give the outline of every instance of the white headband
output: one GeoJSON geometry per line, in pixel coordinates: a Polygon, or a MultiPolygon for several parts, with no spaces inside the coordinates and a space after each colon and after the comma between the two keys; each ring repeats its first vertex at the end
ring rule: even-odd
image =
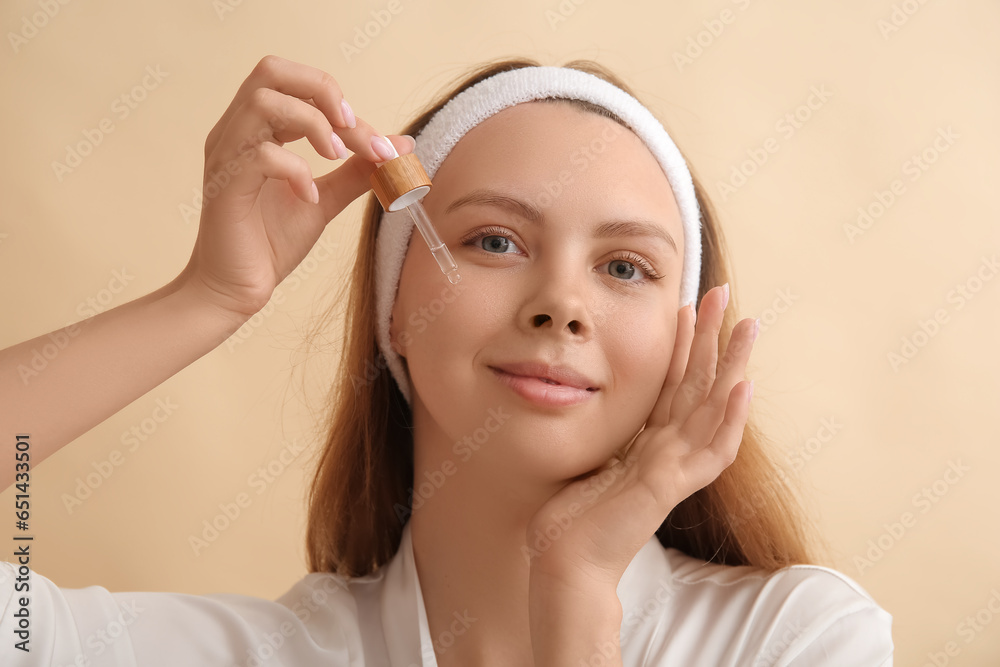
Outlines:
{"type": "MultiPolygon", "coordinates": [[[[457,142],[472,128],[503,109],[525,102],[551,97],[589,101],[614,113],[643,141],[662,167],[679,208],[684,231],[684,255],[680,300],[682,306],[696,302],[701,270],[701,239],[700,214],[691,175],[680,152],[659,121],[632,96],[601,78],[572,68],[541,66],[520,68],[498,73],[464,90],[443,106],[417,135],[415,152],[431,180],[457,142]]],[[[413,222],[406,210],[382,213],[376,241],[376,293],[377,343],[400,390],[409,405],[412,401],[408,379],[400,357],[391,346],[389,333],[391,313],[396,296],[402,267],[413,229],[413,222]]]]}

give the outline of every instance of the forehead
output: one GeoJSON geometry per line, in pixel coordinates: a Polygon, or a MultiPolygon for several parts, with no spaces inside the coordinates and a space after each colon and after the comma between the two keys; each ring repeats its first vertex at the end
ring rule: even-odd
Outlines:
{"type": "Polygon", "coordinates": [[[639,137],[614,120],[580,108],[565,100],[526,102],[500,111],[473,128],[460,139],[436,172],[428,199],[443,207],[472,190],[487,188],[506,191],[554,215],[588,209],[600,218],[629,213],[639,217],[659,219],[679,241],[682,237],[680,214],[667,179],[658,162],[639,137]]]}

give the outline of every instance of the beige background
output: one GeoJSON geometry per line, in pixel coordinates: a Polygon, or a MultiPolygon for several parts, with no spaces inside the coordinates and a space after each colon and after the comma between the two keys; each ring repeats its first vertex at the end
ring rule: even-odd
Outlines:
{"type": "MultiPolygon", "coordinates": [[[[78,320],[88,298],[122,304],[164,285],[185,265],[197,231],[197,213],[186,223],[181,210],[201,187],[203,140],[256,62],[268,52],[324,69],[338,80],[358,115],[391,134],[451,78],[483,59],[523,54],[557,65],[578,57],[598,59],[622,75],[665,122],[711,192],[734,250],[739,317],[762,316],[763,330],[754,352],[755,408],[801,469],[816,520],[835,551],[833,565],[854,578],[893,614],[897,665],[922,665],[953,640],[960,652],[949,665],[995,665],[1000,655],[1000,622],[986,606],[1000,587],[1000,514],[997,334],[1000,282],[984,260],[998,257],[996,184],[1000,101],[1000,6],[995,1],[811,3],[776,1],[630,4],[586,1],[477,3],[411,2],[358,2],[266,3],[261,0],[169,3],[71,2],[47,19],[38,1],[16,0],[1,8],[4,158],[0,180],[0,295],[3,348],[78,320]],[[115,127],[73,172],[58,180],[51,166],[106,117],[115,127]],[[851,242],[844,228],[898,178],[897,193],[888,210],[851,242]],[[113,101],[142,82],[147,66],[167,74],[124,119],[113,101]],[[771,137],[769,159],[728,196],[718,187],[771,137]],[[808,101],[813,87],[830,92],[826,100],[798,110],[804,120],[792,135],[780,121],[808,101]],[[894,370],[886,355],[901,352],[904,337],[921,344],[912,358],[894,370]],[[992,622],[970,636],[958,626],[976,613],[992,622]],[[374,37],[350,57],[342,49],[367,27],[374,37]],[[940,308],[942,323],[928,336],[914,335],[940,308]],[[688,64],[674,60],[700,38],[703,45],[688,64]],[[932,164],[914,173],[911,158],[925,152],[932,164]],[[959,307],[954,289],[965,284],[975,293],[959,307]],[[891,528],[907,511],[915,519],[894,537],[891,528]],[[933,142],[950,127],[954,140],[933,142]],[[31,35],[15,46],[10,33],[31,35]],[[381,27],[371,12],[392,18],[381,27]],[[919,499],[926,486],[936,502],[919,499]]],[[[302,266],[297,283],[279,286],[284,298],[246,330],[45,461],[34,474],[35,569],[61,586],[278,596],[305,573],[303,487],[309,447],[285,467],[278,456],[313,441],[310,410],[335,359],[325,354],[302,366],[301,331],[332,285],[348,278],[360,220],[361,199],[328,226],[325,259],[302,266]],[[243,491],[253,502],[197,556],[188,541],[243,491]],[[70,513],[63,500],[116,449],[124,460],[70,513]],[[133,452],[120,440],[132,427],[147,433],[133,452]],[[251,477],[269,463],[279,474],[263,485],[251,477]],[[166,416],[156,402],[178,406],[166,416]]],[[[329,165],[303,141],[292,145],[321,174],[329,165]]],[[[0,516],[14,505],[10,489],[0,496],[0,516]]]]}

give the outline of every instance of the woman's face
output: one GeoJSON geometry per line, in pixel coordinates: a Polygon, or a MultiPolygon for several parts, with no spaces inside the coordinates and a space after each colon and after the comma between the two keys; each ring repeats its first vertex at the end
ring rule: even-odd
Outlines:
{"type": "Polygon", "coordinates": [[[675,337],[684,240],[680,214],[666,177],[655,159],[637,136],[613,121],[562,102],[530,102],[508,108],[476,126],[459,141],[440,167],[422,204],[460,268],[461,282],[452,286],[442,274],[417,229],[413,230],[392,315],[391,337],[408,366],[412,389],[415,442],[439,451],[421,453],[435,459],[450,459],[458,466],[486,466],[494,474],[546,482],[572,478],[597,467],[634,438],[651,411],[666,376],[675,337]],[[520,379],[529,395],[568,395],[573,404],[558,405],[525,397],[510,385],[512,378],[493,369],[518,362],[533,362],[568,367],[586,378],[593,390],[552,387],[540,380],[520,379]],[[673,245],[643,227],[667,233],[673,245]]]}

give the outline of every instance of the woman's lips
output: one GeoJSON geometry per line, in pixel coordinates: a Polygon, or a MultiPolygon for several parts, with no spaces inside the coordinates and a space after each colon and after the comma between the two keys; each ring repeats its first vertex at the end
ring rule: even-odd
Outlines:
{"type": "Polygon", "coordinates": [[[540,378],[515,375],[490,367],[498,381],[509,387],[524,398],[537,404],[548,407],[560,407],[578,404],[590,399],[598,390],[590,390],[564,385],[554,384],[540,378]]]}

